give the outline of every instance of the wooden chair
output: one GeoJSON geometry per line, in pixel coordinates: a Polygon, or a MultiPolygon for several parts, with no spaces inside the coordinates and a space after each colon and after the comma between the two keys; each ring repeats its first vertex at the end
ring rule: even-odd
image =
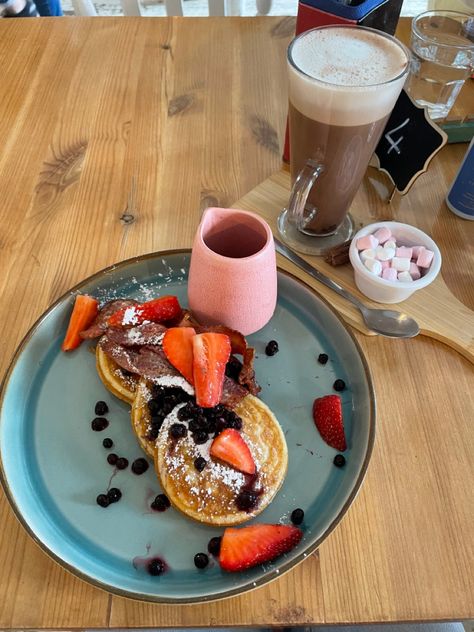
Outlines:
{"type": "MultiPolygon", "coordinates": [[[[208,8],[210,16],[222,16],[241,15],[242,11],[242,0],[208,0],[208,8]]],[[[81,16],[96,16],[97,12],[91,0],[71,0],[76,15],[81,16]]],[[[129,16],[142,16],[140,0],[121,0],[121,3],[124,15],[129,16]]],[[[183,0],[166,0],[164,1],[167,16],[184,16],[183,0]]],[[[271,8],[272,0],[256,0],[257,11],[259,15],[264,15],[268,14],[271,8]]]]}

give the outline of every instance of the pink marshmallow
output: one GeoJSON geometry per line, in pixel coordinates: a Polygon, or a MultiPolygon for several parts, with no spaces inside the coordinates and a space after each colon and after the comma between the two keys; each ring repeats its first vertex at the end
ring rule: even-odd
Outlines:
{"type": "Polygon", "coordinates": [[[363,237],[361,237],[357,240],[356,245],[358,250],[375,249],[379,243],[377,238],[370,234],[363,237]]]}
{"type": "Polygon", "coordinates": [[[415,260],[417,259],[422,248],[423,250],[424,246],[413,246],[412,249],[412,259],[415,260]]]}
{"type": "Polygon", "coordinates": [[[419,253],[416,263],[417,266],[423,268],[429,268],[434,256],[434,252],[422,247],[419,253]]]}
{"type": "Polygon", "coordinates": [[[399,257],[411,259],[413,255],[413,248],[411,247],[401,246],[396,248],[396,256],[399,257]]]}
{"type": "Polygon", "coordinates": [[[386,261],[381,261],[382,271],[388,268],[390,268],[390,261],[388,260],[384,260],[386,261]]]}
{"type": "Polygon", "coordinates": [[[410,264],[409,273],[413,280],[416,280],[418,279],[422,276],[418,267],[414,262],[410,262],[410,264]]]}
{"type": "Polygon", "coordinates": [[[382,278],[386,280],[392,281],[396,281],[397,279],[397,274],[398,274],[396,269],[390,267],[386,268],[382,271],[382,278]]]}
{"type": "Polygon", "coordinates": [[[381,227],[375,232],[373,236],[378,240],[378,243],[383,244],[392,236],[391,230],[386,227],[381,227]]]}

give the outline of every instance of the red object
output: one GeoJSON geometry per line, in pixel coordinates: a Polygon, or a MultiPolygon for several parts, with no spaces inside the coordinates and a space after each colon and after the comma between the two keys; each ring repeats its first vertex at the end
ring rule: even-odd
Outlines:
{"type": "Polygon", "coordinates": [[[327,395],[323,397],[316,399],[313,404],[313,418],[316,426],[323,440],[331,447],[341,452],[345,451],[347,447],[343,423],[341,398],[337,395],[327,395]]]}
{"type": "Polygon", "coordinates": [[[146,321],[159,323],[164,322],[171,321],[181,316],[182,310],[180,305],[176,296],[164,296],[159,298],[140,304],[123,308],[112,314],[108,321],[108,325],[112,327],[132,327],[143,323],[146,321]]]}
{"type": "Polygon", "coordinates": [[[193,338],[196,334],[194,328],[185,326],[187,327],[176,327],[168,329],[163,337],[162,346],[164,353],[169,361],[185,378],[190,384],[194,384],[193,369],[193,338]]]}
{"type": "MultiPolygon", "coordinates": [[[[317,8],[307,5],[299,1],[295,35],[298,35],[303,32],[314,28],[327,25],[350,24],[356,25],[358,21],[345,18],[329,13],[317,8]]],[[[290,163],[289,130],[287,121],[283,154],[283,160],[290,163]]]]}
{"type": "Polygon", "coordinates": [[[65,338],[62,344],[62,351],[69,351],[78,347],[82,341],[82,339],[79,334],[90,326],[96,317],[98,312],[98,301],[87,295],[77,295],[75,301],[65,338]]]}
{"type": "Polygon", "coordinates": [[[280,555],[291,550],[302,539],[302,531],[295,526],[266,524],[258,524],[239,528],[226,528],[222,537],[219,560],[222,569],[228,571],[240,571],[271,560],[280,555]]]}
{"type": "Polygon", "coordinates": [[[228,428],[223,431],[216,437],[211,445],[210,452],[211,455],[227,463],[236,469],[246,474],[252,475],[255,474],[256,466],[249,448],[242,436],[237,430],[228,428]]]}
{"type": "Polygon", "coordinates": [[[192,338],[193,348],[193,372],[196,400],[198,405],[204,407],[212,407],[218,404],[221,398],[226,365],[230,357],[231,347],[230,341],[228,336],[224,334],[207,332],[209,333],[197,334],[192,338]]]}

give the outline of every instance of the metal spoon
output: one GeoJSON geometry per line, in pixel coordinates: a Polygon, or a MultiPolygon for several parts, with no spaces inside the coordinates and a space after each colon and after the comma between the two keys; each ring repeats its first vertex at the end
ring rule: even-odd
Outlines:
{"type": "Polygon", "coordinates": [[[372,309],[368,308],[354,296],[334,281],[320,272],[279,240],[274,237],[275,249],[280,253],[314,278],[328,287],[349,301],[359,309],[367,326],[370,330],[387,337],[404,338],[409,338],[418,335],[420,330],[416,321],[412,318],[403,313],[391,310],[381,309],[372,309]]]}

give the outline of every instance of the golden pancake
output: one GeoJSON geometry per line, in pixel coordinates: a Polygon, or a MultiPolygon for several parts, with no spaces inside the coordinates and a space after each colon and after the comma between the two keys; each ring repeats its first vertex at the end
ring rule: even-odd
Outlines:
{"type": "Polygon", "coordinates": [[[288,457],[286,441],[280,425],[268,406],[250,393],[233,410],[244,421],[241,433],[249,447],[257,468],[257,476],[251,477],[210,456],[209,452],[212,439],[201,445],[195,443],[189,431],[184,438],[172,439],[169,428],[176,422],[187,426],[188,421],[178,421],[177,412],[184,404],[178,404],[165,419],[159,432],[155,447],[155,467],[162,487],[173,506],[189,517],[202,523],[215,526],[235,525],[249,520],[265,509],[278,491],[286,474],[288,457]],[[242,495],[251,492],[257,499],[257,504],[246,511],[238,507],[237,502],[241,502],[242,495]],[[202,471],[197,470],[194,462],[199,456],[206,460],[206,465],[202,471]]]}
{"type": "Polygon", "coordinates": [[[102,381],[107,389],[120,399],[128,403],[132,403],[135,397],[139,376],[125,372],[116,362],[105,353],[99,344],[96,346],[96,365],[97,371],[102,381]]]}

